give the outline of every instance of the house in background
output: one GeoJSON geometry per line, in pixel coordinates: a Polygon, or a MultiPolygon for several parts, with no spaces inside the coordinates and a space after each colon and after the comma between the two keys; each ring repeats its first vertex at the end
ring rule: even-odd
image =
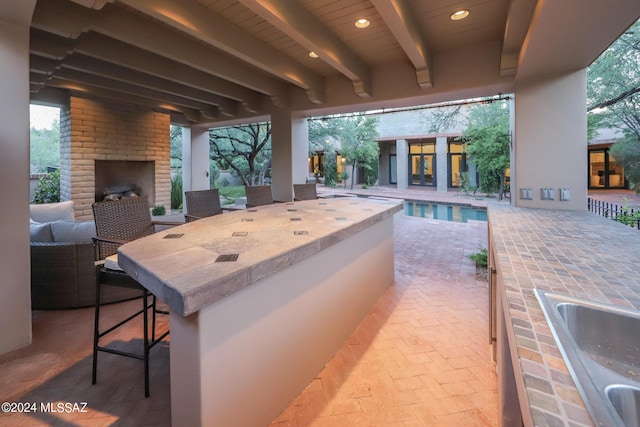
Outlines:
{"type": "Polygon", "coordinates": [[[469,184],[476,184],[475,166],[470,162],[464,150],[463,143],[459,140],[466,127],[465,106],[460,111],[458,118],[453,120],[445,128],[437,129],[437,119],[434,115],[434,109],[411,109],[379,115],[378,129],[380,146],[379,185],[395,185],[402,190],[410,186],[425,187],[433,187],[440,191],[462,187],[464,172],[469,176],[469,184]]]}
{"type": "Polygon", "coordinates": [[[612,129],[606,129],[598,132],[596,139],[589,141],[588,150],[588,174],[589,189],[619,189],[628,188],[628,183],[625,178],[623,165],[616,163],[614,157],[609,153],[609,149],[616,139],[623,137],[620,131],[612,129]]]}

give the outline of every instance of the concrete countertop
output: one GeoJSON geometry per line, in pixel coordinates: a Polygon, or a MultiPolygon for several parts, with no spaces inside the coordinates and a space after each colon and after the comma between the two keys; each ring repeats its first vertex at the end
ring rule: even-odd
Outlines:
{"type": "Polygon", "coordinates": [[[504,287],[501,297],[507,300],[506,325],[511,329],[509,335],[515,338],[517,353],[514,369],[524,385],[530,411],[535,425],[556,425],[589,426],[593,423],[564,361],[533,290],[538,288],[586,300],[640,309],[640,231],[585,211],[529,209],[492,205],[488,210],[491,243],[495,256],[495,263],[504,287]]]}
{"type": "Polygon", "coordinates": [[[119,265],[128,273],[179,314],[187,316],[284,268],[310,256],[402,210],[403,201],[357,198],[335,198],[273,204],[214,216],[162,231],[124,245],[119,250],[119,265]]]}

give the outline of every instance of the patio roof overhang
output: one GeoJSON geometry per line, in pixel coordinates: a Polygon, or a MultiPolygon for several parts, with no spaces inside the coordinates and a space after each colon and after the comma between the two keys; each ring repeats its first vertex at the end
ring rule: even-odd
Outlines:
{"type": "Polygon", "coordinates": [[[277,107],[312,115],[424,104],[513,92],[518,82],[584,69],[640,15],[640,3],[636,0],[565,0],[558,2],[527,0],[470,0],[463,3],[471,15],[460,22],[449,18],[461,3],[449,0],[421,2],[406,0],[343,0],[339,2],[311,0],[180,0],[38,0],[31,25],[30,58],[31,102],[59,104],[71,94],[94,97],[147,106],[171,114],[174,124],[212,126],[263,118],[277,107]],[[366,17],[371,23],[366,29],[355,28],[354,21],[366,17]],[[318,58],[308,56],[312,50],[318,58]]]}

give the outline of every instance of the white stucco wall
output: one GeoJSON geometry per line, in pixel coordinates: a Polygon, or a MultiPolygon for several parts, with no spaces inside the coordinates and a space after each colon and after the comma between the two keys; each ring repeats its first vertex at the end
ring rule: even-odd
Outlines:
{"type": "Polygon", "coordinates": [[[461,117],[445,129],[434,129],[434,123],[438,122],[434,115],[436,109],[409,110],[383,114],[377,116],[379,123],[377,129],[379,133],[379,139],[399,139],[429,137],[461,134],[466,127],[466,118],[463,107],[460,116],[461,117]]]}

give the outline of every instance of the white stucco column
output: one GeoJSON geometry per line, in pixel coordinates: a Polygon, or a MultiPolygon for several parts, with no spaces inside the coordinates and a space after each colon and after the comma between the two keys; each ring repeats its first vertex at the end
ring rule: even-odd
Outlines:
{"type": "Polygon", "coordinates": [[[396,141],[396,156],[397,178],[397,189],[408,189],[408,177],[409,173],[408,168],[408,144],[406,140],[402,139],[396,141]]]}
{"type": "Polygon", "coordinates": [[[297,117],[290,111],[283,109],[275,108],[271,115],[272,135],[272,189],[274,200],[288,201],[293,199],[293,183],[305,183],[308,174],[307,165],[309,152],[308,131],[308,124],[305,117],[297,117]]]}
{"type": "Polygon", "coordinates": [[[448,186],[448,179],[447,144],[447,137],[436,137],[436,174],[437,180],[436,187],[438,192],[447,192],[448,186]]]}
{"type": "MultiPolygon", "coordinates": [[[[189,190],[205,190],[211,188],[210,181],[209,150],[209,132],[207,128],[197,127],[190,128],[190,141],[186,141],[189,145],[190,159],[187,163],[190,164],[190,185],[189,190]]],[[[185,163],[184,150],[185,142],[183,139],[183,168],[185,163]]],[[[185,184],[185,192],[187,188],[185,184]]]]}
{"type": "Polygon", "coordinates": [[[191,128],[183,126],[181,129],[182,133],[182,175],[183,193],[186,191],[190,191],[192,187],[191,180],[192,161],[191,146],[191,128]]]}
{"type": "Polygon", "coordinates": [[[30,23],[36,0],[26,0],[19,2],[0,2],[0,63],[2,63],[2,77],[0,81],[0,142],[0,179],[4,184],[0,190],[0,196],[3,201],[3,219],[0,223],[0,268],[2,275],[0,290],[0,355],[31,343],[30,253],[29,240],[29,164],[30,160],[29,111],[29,47],[30,23]]]}
{"type": "Polygon", "coordinates": [[[519,83],[516,88],[515,101],[515,120],[514,155],[516,167],[511,170],[518,188],[512,188],[512,196],[516,206],[541,208],[585,210],[587,201],[587,164],[586,69],[572,73],[529,82],[519,83]],[[533,192],[533,200],[521,200],[520,195],[520,188],[531,188],[533,192]],[[553,189],[554,200],[541,200],[541,188],[553,189]],[[560,201],[559,193],[562,188],[569,189],[570,199],[566,201],[560,201]]]}

